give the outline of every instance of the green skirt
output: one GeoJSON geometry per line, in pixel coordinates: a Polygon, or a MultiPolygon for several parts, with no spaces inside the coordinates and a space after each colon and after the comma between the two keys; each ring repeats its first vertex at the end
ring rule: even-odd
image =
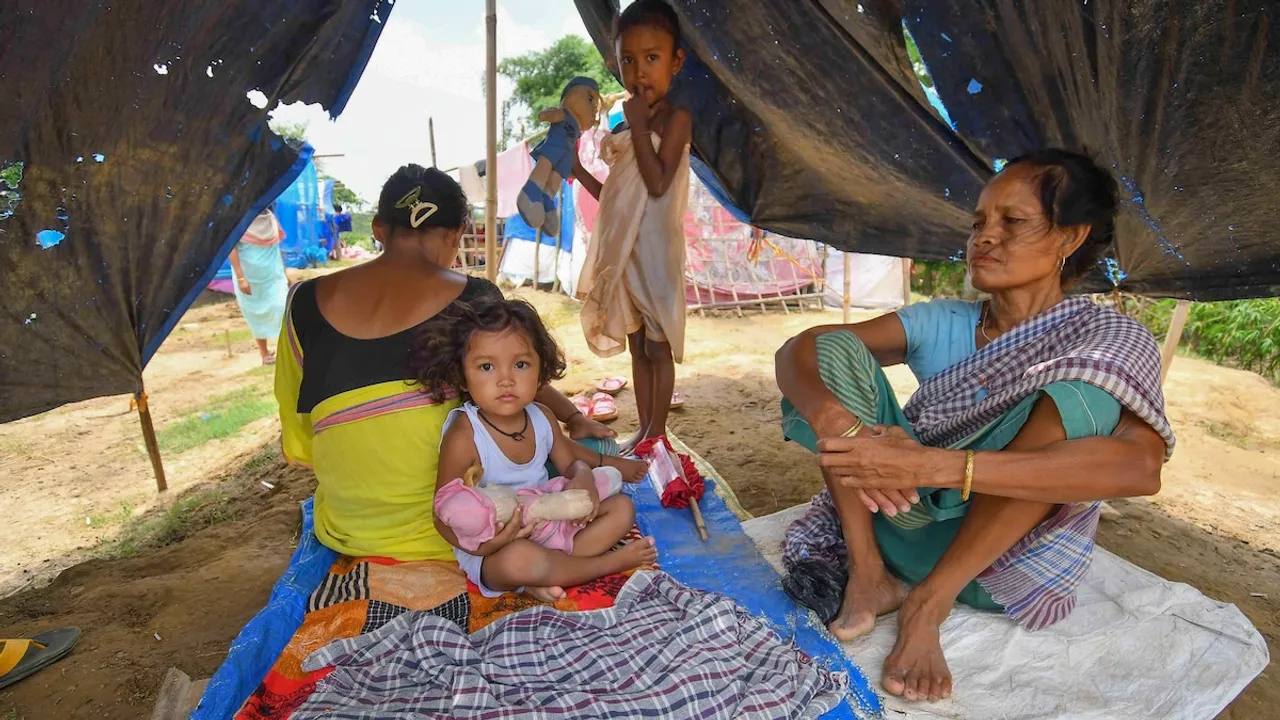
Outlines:
{"type": "MultiPolygon", "coordinates": [[[[909,583],[917,584],[931,572],[957,534],[969,506],[958,489],[916,488],[921,500],[909,512],[890,517],[878,512],[873,517],[873,530],[887,569],[909,583]]],[[[898,425],[913,438],[917,437],[901,408],[883,370],[867,348],[851,331],[836,331],[816,338],[819,373],[825,385],[849,412],[871,425],[898,425]]],[[[1024,399],[1001,417],[951,448],[990,451],[1003,449],[1017,436],[1039,398],[1049,396],[1056,406],[1068,439],[1111,434],[1118,423],[1121,407],[1118,401],[1100,388],[1078,381],[1053,383],[1024,399]]],[[[818,438],[806,421],[785,398],[782,403],[782,424],[785,437],[815,452],[818,438]]],[[[1003,609],[975,579],[957,597],[965,604],[980,609],[1003,609]]]]}

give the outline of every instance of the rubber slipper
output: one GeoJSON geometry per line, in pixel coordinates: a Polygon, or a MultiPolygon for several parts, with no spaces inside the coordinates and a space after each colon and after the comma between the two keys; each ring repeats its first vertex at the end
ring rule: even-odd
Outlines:
{"type": "Polygon", "coordinates": [[[679,409],[685,404],[685,396],[681,393],[677,392],[673,392],[670,405],[670,409],[679,409]]]}
{"type": "Polygon", "coordinates": [[[582,415],[588,419],[593,419],[593,404],[591,400],[585,396],[580,395],[569,398],[576,408],[582,415]]]}
{"type": "Polygon", "coordinates": [[[625,388],[628,382],[625,377],[617,376],[610,376],[599,381],[597,385],[597,391],[611,395],[615,395],[625,388]]]}
{"type": "Polygon", "coordinates": [[[612,395],[602,392],[598,392],[591,397],[592,409],[592,419],[602,422],[607,422],[618,418],[618,412],[616,402],[612,395]]]}
{"type": "Polygon", "coordinates": [[[79,628],[71,627],[54,630],[39,634],[29,639],[0,640],[0,689],[7,687],[45,668],[69,654],[78,641],[80,634],[79,628]]]}

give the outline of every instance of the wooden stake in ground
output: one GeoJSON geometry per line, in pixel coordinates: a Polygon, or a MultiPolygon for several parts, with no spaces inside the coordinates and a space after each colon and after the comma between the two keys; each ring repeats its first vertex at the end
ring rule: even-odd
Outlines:
{"type": "Polygon", "coordinates": [[[154,427],[148,405],[148,397],[144,389],[140,389],[135,395],[134,399],[139,415],[144,440],[156,480],[158,492],[165,492],[167,488],[167,483],[154,427]]]}
{"type": "Polygon", "coordinates": [[[1163,345],[1161,361],[1161,379],[1163,383],[1170,369],[1186,323],[1188,319],[1192,301],[1186,300],[1179,300],[1173,313],[1168,331],[1163,345]]]}
{"type": "Polygon", "coordinates": [[[491,282],[496,280],[498,268],[497,251],[497,155],[496,48],[496,0],[486,0],[486,124],[487,145],[486,164],[486,229],[485,238],[486,276],[491,282]]]}

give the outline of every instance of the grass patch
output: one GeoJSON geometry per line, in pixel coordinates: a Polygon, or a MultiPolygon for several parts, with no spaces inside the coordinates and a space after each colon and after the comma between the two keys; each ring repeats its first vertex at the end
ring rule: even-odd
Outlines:
{"type": "Polygon", "coordinates": [[[198,488],[155,514],[129,521],[116,538],[103,543],[91,552],[94,557],[106,559],[133,557],[143,550],[159,548],[176,543],[201,530],[233,518],[235,514],[231,506],[232,496],[222,488],[214,487],[198,488]]]}
{"type": "Polygon", "coordinates": [[[277,408],[275,402],[263,394],[262,389],[251,386],[223,395],[180,420],[165,426],[156,434],[161,451],[165,453],[180,453],[202,445],[210,441],[235,435],[246,425],[275,413],[277,408]]]}
{"type": "Polygon", "coordinates": [[[105,511],[91,514],[87,516],[88,526],[93,527],[104,527],[116,525],[124,523],[132,518],[135,506],[133,502],[127,500],[119,502],[119,507],[109,512],[105,511]]]}

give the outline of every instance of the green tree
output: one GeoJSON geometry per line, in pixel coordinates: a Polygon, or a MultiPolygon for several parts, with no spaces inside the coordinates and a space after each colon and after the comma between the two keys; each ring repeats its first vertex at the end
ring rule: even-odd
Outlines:
{"type": "Polygon", "coordinates": [[[352,212],[357,211],[364,208],[366,204],[364,200],[339,180],[335,180],[333,194],[333,199],[335,203],[343,206],[344,210],[352,212]]]}
{"type": "Polygon", "coordinates": [[[290,123],[271,121],[269,124],[270,129],[277,135],[286,140],[292,140],[302,142],[306,141],[306,133],[308,126],[306,122],[296,123],[290,123]]]}
{"type": "Polygon", "coordinates": [[[603,58],[593,45],[579,36],[571,35],[562,38],[546,49],[503,60],[496,69],[499,74],[516,84],[511,97],[504,102],[502,110],[503,126],[500,147],[505,148],[511,141],[520,138],[522,122],[525,136],[532,135],[546,126],[536,119],[541,110],[559,105],[560,94],[567,82],[575,76],[591,77],[600,83],[602,93],[606,94],[620,91],[621,87],[606,66],[603,58]]]}

